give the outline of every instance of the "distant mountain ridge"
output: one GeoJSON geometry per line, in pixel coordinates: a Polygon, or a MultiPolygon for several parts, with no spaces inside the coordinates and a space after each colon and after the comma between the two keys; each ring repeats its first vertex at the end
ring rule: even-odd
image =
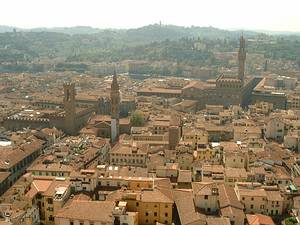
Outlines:
{"type": "Polygon", "coordinates": [[[115,62],[125,60],[167,61],[192,65],[202,66],[211,65],[226,65],[229,63],[214,56],[214,52],[229,52],[236,51],[238,44],[238,39],[242,32],[248,40],[247,45],[247,52],[263,54],[268,58],[294,60],[300,63],[300,36],[279,36],[269,35],[253,31],[236,30],[234,31],[224,30],[212,27],[185,27],[169,25],[152,24],[144,27],[132,29],[103,29],[88,27],[48,28],[21,29],[16,27],[0,26],[0,63],[31,62],[42,60],[69,62],[115,62]]]}
{"type": "Polygon", "coordinates": [[[53,32],[66,34],[70,35],[81,34],[94,34],[101,33],[107,31],[112,31],[124,34],[125,32],[128,37],[134,37],[138,39],[142,36],[145,41],[145,35],[148,35],[148,39],[154,38],[152,36],[161,37],[158,39],[176,39],[184,37],[195,37],[199,36],[203,37],[210,38],[218,36],[221,38],[235,37],[233,36],[240,35],[242,32],[246,35],[250,36],[260,34],[258,33],[269,35],[300,35],[300,32],[279,31],[257,30],[242,30],[244,29],[234,30],[230,29],[230,30],[221,29],[213,27],[200,27],[196,26],[186,27],[181,26],[169,25],[152,24],[138,28],[126,29],[104,29],[87,26],[61,27],[46,28],[44,27],[32,28],[28,29],[15,27],[11,26],[0,25],[0,33],[11,32],[15,30],[21,32],[53,32]]]}
{"type": "Polygon", "coordinates": [[[102,29],[85,26],[65,27],[58,27],[48,28],[44,27],[32,28],[24,29],[26,28],[21,28],[10,26],[4,26],[0,25],[0,33],[11,32],[12,32],[15,30],[18,32],[54,32],[67,34],[71,35],[78,34],[91,34],[100,32],[102,29]]]}

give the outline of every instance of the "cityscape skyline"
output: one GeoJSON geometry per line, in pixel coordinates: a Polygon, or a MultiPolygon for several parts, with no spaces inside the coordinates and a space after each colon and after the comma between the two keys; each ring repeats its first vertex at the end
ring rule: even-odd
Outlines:
{"type": "Polygon", "coordinates": [[[271,1],[247,0],[163,0],[110,0],[106,1],[92,0],[2,0],[0,12],[0,225],[277,225],[300,225],[300,27],[299,0],[271,1]]]}

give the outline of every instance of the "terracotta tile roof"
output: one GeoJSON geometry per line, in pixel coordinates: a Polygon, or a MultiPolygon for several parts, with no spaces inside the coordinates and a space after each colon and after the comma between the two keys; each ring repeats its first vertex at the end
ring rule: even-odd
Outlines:
{"type": "Polygon", "coordinates": [[[246,214],[249,225],[275,225],[275,224],[270,216],[263,215],[261,214],[256,214],[254,215],[246,214]]]}
{"type": "Polygon", "coordinates": [[[28,172],[37,171],[58,172],[72,172],[73,170],[73,168],[71,166],[63,164],[58,163],[44,164],[41,163],[30,166],[27,170],[28,172]]]}
{"type": "Polygon", "coordinates": [[[105,223],[112,223],[113,221],[112,212],[116,203],[109,201],[91,201],[77,200],[73,200],[70,204],[65,207],[64,207],[57,213],[55,217],[58,218],[66,218],[72,220],[72,219],[77,220],[84,220],[95,221],[105,223]]]}
{"type": "Polygon", "coordinates": [[[243,168],[225,168],[225,177],[241,178],[245,178],[246,180],[247,176],[247,173],[245,169],[243,168]]]}
{"type": "Polygon", "coordinates": [[[54,180],[46,179],[37,179],[33,181],[30,186],[30,190],[25,194],[25,196],[31,199],[32,198],[37,194],[40,193],[44,193],[49,188],[53,181],[54,180]]]}
{"type": "MultiPolygon", "coordinates": [[[[126,145],[120,144],[122,143],[118,143],[111,149],[110,153],[127,154],[133,154],[133,151],[134,147],[126,145]]],[[[147,154],[147,146],[145,145],[141,145],[137,147],[137,153],[135,154],[147,154]]]]}
{"type": "Polygon", "coordinates": [[[155,188],[154,190],[143,190],[141,193],[141,201],[144,202],[149,202],[166,203],[173,203],[173,200],[169,198],[169,197],[162,193],[163,192],[155,188]]]}
{"type": "Polygon", "coordinates": [[[0,225],[11,225],[11,223],[10,222],[0,221],[0,225]]]}
{"type": "Polygon", "coordinates": [[[193,88],[198,89],[202,89],[200,90],[206,89],[206,88],[215,86],[216,85],[212,85],[201,81],[194,80],[192,81],[184,87],[183,86],[183,90],[186,89],[193,88]]]}
{"type": "Polygon", "coordinates": [[[0,172],[0,184],[7,178],[9,177],[10,173],[8,172],[0,172]]]}
{"type": "Polygon", "coordinates": [[[222,173],[220,174],[224,173],[224,166],[222,165],[215,165],[207,164],[202,166],[203,170],[204,171],[208,171],[214,173],[222,173]]]}
{"type": "Polygon", "coordinates": [[[207,221],[207,225],[228,225],[232,224],[230,223],[230,219],[228,218],[223,217],[221,218],[214,217],[210,217],[205,221],[207,221]]]}
{"type": "Polygon", "coordinates": [[[279,191],[266,191],[267,196],[267,200],[270,201],[282,201],[284,200],[279,191]]]}
{"type": "Polygon", "coordinates": [[[225,206],[227,207],[221,208],[220,212],[221,210],[221,215],[227,217],[231,218],[235,218],[235,220],[240,221],[244,221],[245,217],[246,217],[243,211],[243,210],[235,208],[236,207],[229,206],[225,206]]]}
{"type": "Polygon", "coordinates": [[[193,194],[196,195],[211,195],[213,194],[212,190],[213,188],[217,188],[217,184],[216,184],[212,182],[193,182],[192,185],[193,194]]]}
{"type": "Polygon", "coordinates": [[[42,148],[42,146],[45,142],[39,139],[35,138],[34,138],[29,141],[21,145],[14,149],[12,148],[5,148],[1,149],[0,154],[0,168],[4,169],[8,169],[12,167],[25,158],[30,155],[34,152],[37,151],[42,148]]]}
{"type": "Polygon", "coordinates": [[[246,196],[261,197],[267,197],[266,191],[263,189],[239,189],[240,196],[246,196]]]}
{"type": "Polygon", "coordinates": [[[220,208],[223,208],[229,206],[233,207],[237,209],[243,210],[244,208],[244,207],[240,202],[237,197],[233,187],[228,186],[224,184],[220,184],[218,187],[219,193],[219,198],[218,196],[220,208]]]}
{"type": "Polygon", "coordinates": [[[54,196],[56,192],[56,189],[60,187],[66,187],[66,188],[70,186],[70,181],[66,180],[53,180],[53,181],[46,191],[43,194],[46,196],[54,196]]]}
{"type": "Polygon", "coordinates": [[[193,198],[193,194],[191,190],[182,190],[176,189],[178,190],[174,190],[173,195],[174,193],[174,198],[178,213],[180,221],[182,225],[206,225],[206,216],[203,214],[198,213],[195,209],[194,201],[193,198]]]}
{"type": "Polygon", "coordinates": [[[192,181],[192,172],[189,170],[179,170],[179,173],[177,182],[186,183],[191,183],[192,181]]]}
{"type": "Polygon", "coordinates": [[[176,94],[180,95],[182,91],[179,89],[169,89],[165,88],[151,87],[146,87],[141,89],[140,90],[136,92],[139,93],[154,93],[171,94],[176,94]]]}
{"type": "Polygon", "coordinates": [[[219,196],[218,196],[220,211],[222,216],[228,217],[234,220],[239,221],[244,221],[245,217],[244,211],[244,207],[240,202],[237,197],[233,187],[228,186],[224,184],[221,184],[217,187],[219,187],[219,196]]]}
{"type": "Polygon", "coordinates": [[[154,181],[155,188],[157,189],[166,196],[173,201],[174,201],[174,196],[173,194],[171,180],[168,178],[156,178],[154,181]]]}

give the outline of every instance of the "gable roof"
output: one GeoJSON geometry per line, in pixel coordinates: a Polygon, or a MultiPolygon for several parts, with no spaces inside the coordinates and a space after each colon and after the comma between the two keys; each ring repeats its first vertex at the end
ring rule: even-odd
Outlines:
{"type": "Polygon", "coordinates": [[[181,225],[206,225],[206,216],[203,214],[198,213],[195,209],[195,207],[193,199],[193,194],[191,190],[183,190],[177,189],[173,191],[175,203],[176,205],[181,225]]]}
{"type": "Polygon", "coordinates": [[[115,204],[114,202],[110,201],[93,201],[77,200],[73,200],[72,202],[64,207],[60,210],[58,212],[55,217],[58,218],[62,218],[75,219],[82,220],[99,221],[103,223],[112,223],[112,212],[114,208],[115,204]]]}

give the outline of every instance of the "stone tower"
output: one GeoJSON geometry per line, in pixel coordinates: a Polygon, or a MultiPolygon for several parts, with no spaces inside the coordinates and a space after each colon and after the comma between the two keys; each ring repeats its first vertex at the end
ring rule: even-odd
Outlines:
{"type": "Polygon", "coordinates": [[[112,80],[110,97],[111,97],[111,139],[112,143],[116,142],[118,140],[119,136],[119,120],[120,108],[119,110],[120,104],[120,96],[119,87],[117,79],[117,77],[115,69],[114,68],[113,80],[112,80]]]}
{"type": "Polygon", "coordinates": [[[268,70],[268,60],[266,60],[265,63],[264,68],[264,72],[267,72],[268,70]]]}
{"type": "Polygon", "coordinates": [[[171,150],[175,150],[176,147],[179,142],[182,135],[182,133],[181,118],[179,116],[172,114],[171,116],[169,128],[169,149],[171,150]]]}
{"type": "Polygon", "coordinates": [[[77,132],[76,127],[76,112],[75,97],[76,93],[75,88],[75,84],[73,83],[64,83],[63,87],[64,89],[64,99],[63,99],[65,114],[65,132],[70,135],[76,135],[77,132]]]}
{"type": "Polygon", "coordinates": [[[238,78],[243,82],[244,82],[245,66],[246,55],[245,44],[245,40],[243,36],[243,34],[240,38],[240,44],[238,54],[239,69],[238,70],[238,78]]]}

